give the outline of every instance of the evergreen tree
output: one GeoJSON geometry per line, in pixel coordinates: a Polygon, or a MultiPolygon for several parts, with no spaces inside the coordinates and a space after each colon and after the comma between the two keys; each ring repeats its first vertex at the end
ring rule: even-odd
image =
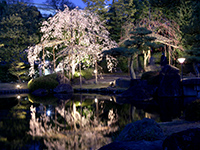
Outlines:
{"type": "Polygon", "coordinates": [[[109,10],[106,14],[106,19],[107,21],[106,26],[110,32],[111,38],[117,42],[119,42],[119,40],[123,35],[124,30],[123,32],[122,26],[126,23],[130,23],[135,21],[135,19],[134,17],[136,12],[135,5],[133,2],[133,0],[121,0],[115,1],[113,0],[113,2],[109,10]]]}
{"type": "Polygon", "coordinates": [[[114,48],[103,53],[109,54],[116,57],[121,55],[130,58],[129,64],[130,76],[133,80],[134,78],[135,80],[136,76],[134,69],[133,70],[134,59],[136,59],[136,63],[138,63],[138,55],[143,55],[144,57],[144,70],[145,70],[147,59],[149,56],[148,54],[150,50],[150,48],[157,48],[162,46],[157,44],[153,42],[156,38],[148,36],[148,35],[152,33],[151,31],[146,29],[147,28],[140,27],[132,29],[129,33],[129,39],[124,42],[121,46],[122,47],[114,48]]]}
{"type": "Polygon", "coordinates": [[[200,11],[200,2],[198,1],[194,1],[192,5],[193,10],[192,18],[190,18],[190,24],[183,29],[184,35],[185,33],[184,41],[185,47],[189,48],[186,51],[187,55],[187,60],[194,63],[200,63],[200,26],[199,28],[200,20],[200,15],[199,17],[200,11]]]}
{"type": "Polygon", "coordinates": [[[46,8],[47,6],[48,8],[50,4],[50,7],[51,7],[56,10],[62,10],[62,12],[65,8],[64,5],[67,5],[70,9],[74,9],[76,7],[75,4],[68,0],[46,0],[46,3],[49,4],[48,6],[47,4],[46,8]]]}
{"type": "Polygon", "coordinates": [[[0,61],[7,62],[22,61],[27,60],[26,54],[25,50],[28,46],[33,45],[39,42],[40,35],[39,32],[39,22],[41,21],[42,17],[40,13],[35,6],[28,6],[25,4],[21,3],[17,3],[17,4],[8,5],[6,10],[2,15],[0,19],[0,43],[4,45],[0,47],[0,61]]]}
{"type": "Polygon", "coordinates": [[[29,72],[24,68],[26,68],[23,62],[13,62],[12,64],[11,62],[11,67],[9,68],[9,72],[13,75],[17,77],[19,81],[19,83],[21,83],[21,79],[24,75],[25,78],[25,74],[27,76],[29,75],[25,73],[29,72]]]}
{"type": "Polygon", "coordinates": [[[105,20],[105,14],[107,13],[109,4],[108,4],[110,0],[82,0],[86,5],[86,9],[98,15],[102,21],[105,20]]]}

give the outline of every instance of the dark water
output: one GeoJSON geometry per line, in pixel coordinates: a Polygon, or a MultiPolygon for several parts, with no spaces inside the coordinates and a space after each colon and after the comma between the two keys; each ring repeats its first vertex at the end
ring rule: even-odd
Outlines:
{"type": "Polygon", "coordinates": [[[176,98],[164,98],[154,101],[138,102],[134,102],[128,99],[124,105],[119,97],[107,95],[87,94],[76,94],[72,95],[68,94],[63,95],[51,95],[43,97],[36,97],[29,95],[17,95],[1,96],[0,101],[0,148],[6,150],[14,149],[35,150],[39,149],[80,150],[95,150],[111,142],[123,128],[128,123],[146,118],[152,118],[158,122],[167,121],[181,117],[184,113],[184,105],[191,100],[186,101],[176,98]]]}

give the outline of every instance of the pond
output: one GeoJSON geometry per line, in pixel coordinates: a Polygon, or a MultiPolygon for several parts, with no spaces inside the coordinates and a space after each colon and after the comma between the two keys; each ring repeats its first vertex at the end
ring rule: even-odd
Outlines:
{"type": "Polygon", "coordinates": [[[116,137],[126,124],[145,118],[150,118],[156,120],[157,122],[170,121],[175,118],[178,118],[182,116],[185,103],[184,100],[176,98],[162,98],[162,100],[156,101],[155,100],[143,102],[130,102],[130,99],[122,103],[121,98],[113,95],[83,94],[75,94],[50,95],[43,97],[35,97],[29,94],[1,96],[0,101],[1,102],[0,109],[0,148],[5,150],[16,149],[30,149],[28,150],[37,149],[61,149],[66,150],[70,149],[81,150],[95,150],[111,142],[116,137]]]}

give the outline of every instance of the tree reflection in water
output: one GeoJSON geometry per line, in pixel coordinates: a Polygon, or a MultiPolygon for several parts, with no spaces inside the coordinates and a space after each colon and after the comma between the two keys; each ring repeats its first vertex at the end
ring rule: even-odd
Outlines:
{"type": "Polygon", "coordinates": [[[41,104],[40,104],[38,112],[35,107],[31,104],[30,111],[31,111],[30,128],[29,134],[35,137],[40,137],[44,138],[44,143],[48,149],[57,149],[61,150],[68,149],[82,149],[80,150],[89,149],[97,149],[111,142],[111,138],[105,136],[117,131],[119,127],[117,123],[118,119],[117,109],[110,108],[107,113],[106,119],[99,116],[105,116],[104,101],[98,101],[98,99],[96,103],[94,101],[92,105],[84,106],[81,99],[80,103],[70,100],[66,100],[68,101],[64,101],[54,108],[51,116],[48,116],[46,112],[47,111],[47,107],[41,104]],[[40,116],[37,114],[40,113],[40,116]]]}

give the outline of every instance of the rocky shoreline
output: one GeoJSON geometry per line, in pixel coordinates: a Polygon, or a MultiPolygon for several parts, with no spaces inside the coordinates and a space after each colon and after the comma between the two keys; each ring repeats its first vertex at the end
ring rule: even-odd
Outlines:
{"type": "Polygon", "coordinates": [[[200,122],[190,122],[183,120],[176,120],[171,122],[157,123],[154,120],[145,118],[145,119],[131,123],[126,126],[115,140],[115,141],[111,143],[100,148],[99,150],[164,150],[179,150],[177,149],[186,150],[199,150],[200,148],[200,122]]]}

